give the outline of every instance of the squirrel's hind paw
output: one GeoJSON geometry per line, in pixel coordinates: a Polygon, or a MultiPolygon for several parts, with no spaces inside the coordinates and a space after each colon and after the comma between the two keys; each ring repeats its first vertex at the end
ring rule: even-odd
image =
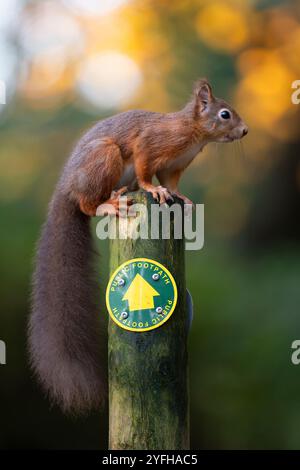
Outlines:
{"type": "Polygon", "coordinates": [[[115,198],[113,198],[108,200],[104,203],[100,204],[97,208],[96,212],[96,216],[105,216],[107,215],[121,217],[126,217],[128,212],[129,206],[131,206],[133,202],[132,198],[124,197],[120,197],[120,195],[119,195],[115,198]]]}

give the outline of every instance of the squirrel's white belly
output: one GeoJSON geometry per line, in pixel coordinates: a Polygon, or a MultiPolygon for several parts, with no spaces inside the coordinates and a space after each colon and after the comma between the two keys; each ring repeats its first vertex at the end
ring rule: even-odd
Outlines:
{"type": "Polygon", "coordinates": [[[171,169],[171,170],[182,169],[186,168],[203,148],[206,144],[206,142],[202,142],[204,143],[198,143],[193,145],[186,150],[182,153],[178,155],[175,159],[171,161],[169,166],[167,167],[171,169]]]}
{"type": "MultiPolygon", "coordinates": [[[[207,142],[201,143],[195,144],[180,154],[173,160],[167,165],[167,168],[171,170],[182,169],[186,168],[196,156],[203,148],[207,142]]],[[[134,164],[132,160],[124,165],[123,173],[115,188],[118,189],[124,186],[128,186],[129,188],[135,184],[136,180],[136,176],[134,164]]]]}

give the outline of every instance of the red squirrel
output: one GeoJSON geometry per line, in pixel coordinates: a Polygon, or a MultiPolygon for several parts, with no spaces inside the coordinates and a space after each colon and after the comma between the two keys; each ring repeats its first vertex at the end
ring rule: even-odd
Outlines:
{"type": "Polygon", "coordinates": [[[100,121],[80,139],[65,166],[51,201],[46,222],[39,242],[33,283],[32,310],[29,325],[29,344],[31,364],[43,387],[65,412],[83,412],[99,405],[105,397],[106,387],[101,368],[99,328],[98,322],[99,314],[94,298],[97,288],[92,268],[93,248],[89,225],[90,217],[107,213],[118,214],[119,197],[128,189],[134,190],[139,187],[150,193],[162,204],[176,195],[190,205],[190,200],[179,192],[178,183],[183,172],[205,145],[211,142],[230,142],[247,134],[248,129],[235,110],[223,100],[213,96],[211,86],[204,78],[195,83],[192,98],[181,111],[166,114],[139,110],[131,110],[100,121]],[[153,186],[152,179],[156,174],[161,186],[153,186]]]}

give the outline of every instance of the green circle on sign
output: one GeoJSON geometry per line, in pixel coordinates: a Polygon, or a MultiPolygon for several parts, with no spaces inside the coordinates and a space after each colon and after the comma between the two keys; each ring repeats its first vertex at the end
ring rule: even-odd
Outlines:
{"type": "Polygon", "coordinates": [[[153,260],[145,258],[135,258],[127,261],[118,267],[111,277],[106,290],[106,302],[109,313],[113,321],[121,327],[127,330],[138,332],[148,331],[156,328],[160,326],[168,320],[174,311],[177,301],[177,289],[175,281],[171,273],[161,264],[153,260]]]}

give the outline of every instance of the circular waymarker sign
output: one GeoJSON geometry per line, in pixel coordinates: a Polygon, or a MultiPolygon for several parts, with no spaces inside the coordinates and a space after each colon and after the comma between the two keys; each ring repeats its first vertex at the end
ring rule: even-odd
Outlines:
{"type": "Polygon", "coordinates": [[[175,281],[171,273],[161,264],[153,260],[145,258],[135,258],[127,261],[118,267],[112,275],[108,284],[106,292],[106,302],[109,313],[113,321],[121,327],[127,330],[138,332],[148,331],[159,327],[169,319],[175,308],[177,301],[177,289],[175,281]]]}

